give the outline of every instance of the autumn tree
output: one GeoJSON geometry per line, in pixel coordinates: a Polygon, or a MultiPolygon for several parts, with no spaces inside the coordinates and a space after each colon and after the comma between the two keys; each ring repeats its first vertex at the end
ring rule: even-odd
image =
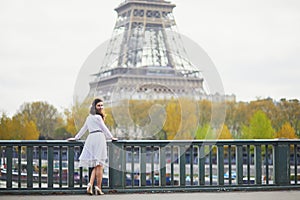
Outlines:
{"type": "Polygon", "coordinates": [[[149,110],[152,106],[154,104],[150,101],[142,100],[129,100],[129,114],[128,112],[130,118],[131,118],[134,125],[140,126],[142,127],[149,123],[151,119],[149,117],[149,110]]]}
{"type": "Polygon", "coordinates": [[[28,140],[37,140],[39,136],[39,132],[36,125],[32,120],[20,118],[18,116],[14,116],[12,120],[13,124],[13,128],[12,132],[16,133],[16,135],[15,139],[28,140]]]}
{"type": "MultiPolygon", "coordinates": [[[[107,114],[106,120],[106,124],[111,130],[118,129],[120,135],[121,131],[125,139],[134,138],[137,131],[143,131],[142,135],[146,138],[157,139],[218,139],[218,133],[223,137],[223,131],[216,125],[219,123],[212,123],[213,109],[219,107],[218,103],[213,103],[207,100],[198,101],[198,105],[190,102],[186,99],[172,99],[168,100],[127,100],[118,104],[113,107],[105,106],[105,110],[107,114]],[[158,121],[164,122],[163,127],[155,136],[148,128],[155,120],[155,124],[159,124],[158,121]]],[[[270,98],[265,99],[260,99],[249,102],[226,102],[226,113],[225,124],[232,137],[236,139],[251,138],[274,138],[273,132],[278,134],[285,122],[289,122],[291,127],[295,130],[295,135],[300,134],[300,105],[298,100],[287,100],[283,99],[277,102],[270,98]],[[262,121],[257,120],[254,124],[254,117],[259,111],[263,112],[265,116],[262,121]],[[266,131],[258,132],[257,130],[263,129],[263,123],[272,128],[266,131]]],[[[88,114],[91,103],[93,99],[89,99],[86,103],[75,105],[67,115],[65,112],[66,120],[66,132],[76,134],[78,128],[83,124],[85,119],[88,114]]]]}
{"type": "Polygon", "coordinates": [[[194,139],[195,137],[195,132],[196,132],[199,125],[199,116],[200,112],[198,102],[195,101],[191,99],[185,98],[180,98],[179,101],[181,108],[181,124],[179,133],[175,139],[182,139],[187,140],[194,139]]]}
{"type": "Polygon", "coordinates": [[[39,133],[36,126],[34,122],[29,120],[26,118],[21,118],[15,115],[12,119],[4,115],[2,115],[0,125],[0,139],[3,140],[34,140],[38,139],[39,135],[39,133]]]}
{"type": "Polygon", "coordinates": [[[12,126],[12,123],[10,118],[4,114],[2,114],[0,122],[0,140],[10,140],[12,135],[11,135],[10,131],[12,126]]]}
{"type": "Polygon", "coordinates": [[[242,131],[242,139],[270,139],[274,138],[274,134],[275,132],[273,128],[272,129],[271,121],[266,115],[263,111],[259,110],[258,111],[254,113],[254,114],[250,120],[250,122],[249,126],[243,126],[242,131]]]}
{"type": "Polygon", "coordinates": [[[291,126],[289,122],[287,122],[281,127],[280,131],[279,131],[275,134],[275,138],[281,138],[296,139],[297,137],[295,133],[295,131],[293,127],[291,126]]]}
{"type": "Polygon", "coordinates": [[[211,122],[212,108],[212,103],[210,101],[206,100],[201,100],[203,101],[199,101],[199,109],[200,111],[199,116],[200,120],[199,125],[202,126],[211,122]]]}
{"type": "Polygon", "coordinates": [[[113,117],[112,110],[112,108],[110,107],[106,108],[105,109],[106,117],[105,122],[106,126],[110,129],[115,129],[116,127],[116,123],[113,117]]]}
{"type": "Polygon", "coordinates": [[[271,98],[267,98],[265,99],[259,99],[255,101],[251,101],[249,105],[249,110],[251,111],[251,115],[252,115],[259,110],[263,111],[266,115],[271,121],[272,126],[275,130],[275,131],[280,129],[280,125],[281,126],[283,122],[282,121],[279,107],[278,107],[276,102],[271,98]]]}
{"type": "Polygon", "coordinates": [[[161,105],[159,101],[136,100],[129,100],[128,103],[128,113],[126,126],[132,127],[130,128],[129,137],[132,138],[155,139],[154,135],[159,131],[162,129],[163,114],[162,117],[158,105],[161,105]]]}
{"type": "Polygon", "coordinates": [[[232,135],[229,130],[227,126],[225,125],[224,124],[221,130],[219,130],[218,140],[219,139],[233,139],[232,135]]]}
{"type": "Polygon", "coordinates": [[[245,125],[249,125],[249,120],[251,117],[249,108],[249,104],[244,102],[226,102],[226,108],[227,106],[226,113],[225,124],[227,125],[232,134],[234,138],[238,139],[241,137],[242,127],[245,125]]]}
{"type": "Polygon", "coordinates": [[[173,101],[169,101],[166,107],[167,118],[165,123],[163,129],[167,134],[167,139],[170,140],[174,139],[180,128],[181,122],[181,114],[180,109],[181,111],[180,104],[178,101],[172,100],[173,101]]]}
{"type": "Polygon", "coordinates": [[[63,126],[62,122],[63,122],[61,115],[60,115],[55,107],[45,102],[37,101],[39,102],[28,103],[24,103],[20,108],[16,116],[17,117],[22,120],[28,119],[28,121],[31,121],[35,123],[40,134],[40,136],[44,137],[47,139],[54,137],[52,135],[55,131],[59,127],[63,126]]]}
{"type": "MultiPolygon", "coordinates": [[[[66,129],[68,133],[69,133],[73,136],[75,136],[79,130],[83,125],[85,121],[87,116],[89,115],[90,109],[91,106],[94,99],[93,97],[87,97],[82,101],[78,101],[76,100],[70,111],[66,110],[65,111],[64,113],[66,117],[66,129]]],[[[80,139],[85,139],[87,136],[87,134],[86,134],[80,139]]]]}
{"type": "Polygon", "coordinates": [[[284,122],[289,122],[292,127],[294,128],[297,135],[300,136],[300,104],[299,100],[295,99],[291,100],[281,99],[279,103],[278,102],[278,107],[279,107],[281,112],[280,115],[282,117],[280,121],[281,122],[280,125],[282,126],[284,122]]]}

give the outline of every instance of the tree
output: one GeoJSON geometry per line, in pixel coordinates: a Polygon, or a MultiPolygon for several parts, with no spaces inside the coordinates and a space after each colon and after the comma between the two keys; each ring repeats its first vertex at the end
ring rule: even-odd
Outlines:
{"type": "Polygon", "coordinates": [[[191,99],[183,98],[179,98],[179,101],[181,109],[181,125],[179,131],[174,139],[181,139],[188,140],[193,139],[195,138],[195,134],[198,128],[199,124],[199,122],[198,117],[200,113],[199,110],[198,102],[195,101],[191,99]]]}
{"type": "Polygon", "coordinates": [[[170,140],[174,139],[179,131],[181,124],[181,114],[180,110],[181,110],[179,102],[174,100],[172,100],[167,104],[166,108],[167,118],[165,123],[163,129],[167,134],[167,139],[170,140]]]}
{"type": "Polygon", "coordinates": [[[129,100],[129,116],[132,120],[134,125],[143,127],[143,126],[147,125],[150,121],[151,120],[149,116],[149,111],[153,104],[151,101],[141,100],[129,100]]]}
{"type": "Polygon", "coordinates": [[[241,133],[243,125],[248,124],[246,125],[250,124],[248,122],[251,116],[249,113],[251,113],[249,109],[249,107],[248,103],[240,102],[237,103],[233,102],[226,102],[226,108],[227,106],[226,112],[225,125],[226,123],[228,127],[232,134],[233,134],[234,138],[238,139],[241,137],[241,133]]]}
{"type": "Polygon", "coordinates": [[[276,133],[275,137],[277,138],[281,138],[296,139],[297,137],[294,129],[290,124],[289,122],[286,122],[281,128],[279,132],[276,133]]]}
{"type": "Polygon", "coordinates": [[[227,126],[225,125],[224,124],[221,131],[219,131],[220,133],[218,137],[218,139],[233,139],[232,135],[229,130],[227,126]]]}
{"type": "Polygon", "coordinates": [[[111,130],[116,128],[116,123],[113,117],[112,110],[112,108],[106,108],[105,110],[106,116],[105,123],[110,130],[111,128],[111,130]]]}
{"type": "Polygon", "coordinates": [[[24,103],[20,108],[16,116],[22,120],[26,120],[31,121],[35,123],[40,134],[40,136],[44,136],[47,139],[52,138],[52,134],[54,133],[57,128],[63,126],[62,122],[63,122],[62,118],[55,107],[45,102],[37,101],[39,102],[28,103],[24,103]]]}
{"type": "Polygon", "coordinates": [[[250,125],[248,126],[243,126],[242,131],[242,139],[270,139],[274,138],[274,134],[275,132],[273,128],[272,129],[271,121],[266,115],[263,111],[259,110],[258,111],[254,113],[254,114],[250,120],[250,125]]]}
{"type": "MultiPolygon", "coordinates": [[[[275,122],[277,117],[279,116],[278,110],[275,103],[274,103],[273,99],[269,98],[265,98],[267,99],[262,99],[250,102],[249,107],[252,115],[259,110],[263,111],[266,115],[271,121],[271,122],[275,122]]],[[[277,126],[277,124],[273,123],[272,126],[277,126]]]]}
{"type": "Polygon", "coordinates": [[[66,132],[71,134],[73,136],[77,133],[77,129],[76,129],[74,116],[71,110],[70,112],[68,109],[65,109],[64,112],[64,114],[66,118],[66,123],[65,130],[66,132]]]}
{"type": "Polygon", "coordinates": [[[12,119],[4,115],[3,114],[1,118],[0,129],[0,139],[3,140],[34,140],[38,139],[39,135],[39,133],[36,126],[34,122],[29,120],[25,118],[21,118],[15,115],[12,119]]]}
{"type": "Polygon", "coordinates": [[[0,124],[0,140],[10,140],[11,136],[10,135],[10,130],[12,125],[10,124],[12,123],[10,118],[8,117],[3,113],[1,117],[0,124]]]}
{"type": "Polygon", "coordinates": [[[206,100],[203,100],[199,102],[200,118],[200,126],[204,126],[206,124],[211,122],[212,110],[212,103],[210,101],[206,100]]]}
{"type": "Polygon", "coordinates": [[[295,99],[291,100],[281,99],[278,106],[280,110],[281,111],[280,116],[282,116],[281,123],[282,126],[283,124],[283,122],[289,122],[292,127],[294,128],[297,135],[300,136],[300,104],[299,100],[295,99]]]}
{"type": "Polygon", "coordinates": [[[207,123],[202,126],[197,128],[199,129],[197,130],[195,138],[198,139],[202,139],[200,140],[207,139],[216,139],[216,135],[212,129],[209,123],[207,123]]]}
{"type": "Polygon", "coordinates": [[[59,140],[64,140],[68,138],[72,137],[72,134],[67,132],[66,128],[64,127],[59,127],[61,128],[57,128],[53,134],[53,138],[59,140]]]}
{"type": "MultiPolygon", "coordinates": [[[[66,111],[65,114],[67,117],[67,121],[66,130],[74,136],[76,135],[78,130],[82,127],[85,122],[86,118],[89,114],[90,108],[92,103],[94,99],[93,97],[87,97],[84,101],[80,102],[79,101],[75,101],[75,104],[72,106],[71,111],[71,112],[66,111]]],[[[87,136],[87,134],[86,134],[80,139],[85,139],[87,136]]]]}

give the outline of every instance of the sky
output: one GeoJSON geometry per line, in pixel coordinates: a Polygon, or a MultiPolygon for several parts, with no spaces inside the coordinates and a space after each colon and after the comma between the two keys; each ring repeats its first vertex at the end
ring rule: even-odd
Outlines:
{"type": "MultiPolygon", "coordinates": [[[[45,101],[54,106],[60,111],[72,107],[75,84],[84,63],[91,53],[100,45],[111,38],[117,15],[114,9],[123,1],[117,0],[0,0],[0,113],[4,112],[10,116],[15,114],[25,102],[45,101]]],[[[172,0],[171,2],[176,4],[174,14],[179,32],[201,46],[211,59],[218,70],[226,94],[235,94],[237,101],[248,101],[270,97],[277,101],[282,98],[291,99],[300,99],[300,0],[172,0]]]]}

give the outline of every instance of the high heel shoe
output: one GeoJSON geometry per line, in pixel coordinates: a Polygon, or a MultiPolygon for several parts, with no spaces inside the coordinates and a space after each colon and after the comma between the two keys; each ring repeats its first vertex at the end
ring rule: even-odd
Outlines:
{"type": "Polygon", "coordinates": [[[104,194],[101,189],[97,186],[95,186],[95,191],[96,195],[99,194],[100,195],[104,195],[104,194]]]}
{"type": "Polygon", "coordinates": [[[86,189],[88,194],[93,195],[93,191],[92,186],[90,183],[87,185],[87,189],[86,189]]]}

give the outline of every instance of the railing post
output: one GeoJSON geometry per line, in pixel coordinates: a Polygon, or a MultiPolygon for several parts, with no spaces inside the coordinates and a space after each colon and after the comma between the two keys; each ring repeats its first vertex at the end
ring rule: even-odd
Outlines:
{"type": "Polygon", "coordinates": [[[13,147],[11,146],[6,146],[6,150],[5,150],[7,160],[6,158],[6,167],[7,165],[6,170],[7,174],[6,177],[7,181],[6,179],[6,184],[7,188],[12,188],[12,170],[13,166],[12,165],[13,151],[13,147]]]}
{"type": "Polygon", "coordinates": [[[288,143],[283,142],[281,141],[285,141],[283,139],[279,139],[274,146],[273,150],[273,154],[274,176],[274,183],[278,185],[289,185],[290,183],[290,170],[289,159],[290,161],[289,147],[288,143]]]}
{"type": "Polygon", "coordinates": [[[199,181],[199,185],[205,185],[205,144],[204,146],[203,142],[201,146],[199,146],[199,156],[198,165],[199,169],[198,167],[199,181]]]}
{"type": "Polygon", "coordinates": [[[261,184],[262,182],[262,163],[261,146],[259,145],[255,145],[255,156],[254,154],[255,158],[255,183],[257,184],[261,184]]]}
{"type": "Polygon", "coordinates": [[[27,188],[32,188],[33,186],[33,147],[31,146],[27,146],[27,170],[26,168],[27,174],[27,188]]]}
{"type": "Polygon", "coordinates": [[[70,188],[74,187],[74,146],[69,146],[68,149],[68,187],[70,187],[70,188]]]}
{"type": "Polygon", "coordinates": [[[236,164],[237,178],[236,176],[237,180],[237,183],[238,185],[243,184],[243,146],[241,145],[237,145],[236,148],[236,164]]]}
{"type": "Polygon", "coordinates": [[[47,154],[48,158],[47,172],[48,184],[48,188],[53,188],[53,159],[54,161],[53,156],[53,146],[48,146],[48,156],[47,154]]]}
{"type": "Polygon", "coordinates": [[[140,178],[141,184],[141,186],[146,186],[146,161],[147,163],[146,158],[146,148],[147,147],[143,146],[141,148],[141,155],[140,170],[140,174],[141,180],[140,178]]]}
{"type": "Polygon", "coordinates": [[[180,170],[180,186],[185,186],[186,184],[186,149],[184,145],[180,145],[180,158],[179,162],[180,166],[179,172],[180,170]]]}
{"type": "Polygon", "coordinates": [[[109,147],[109,188],[113,189],[116,188],[125,188],[125,172],[126,168],[125,157],[126,156],[125,153],[124,144],[119,142],[113,142],[108,145],[109,147]]]}
{"type": "Polygon", "coordinates": [[[160,149],[160,185],[162,186],[166,186],[166,162],[165,147],[161,146],[160,149]]]}
{"type": "Polygon", "coordinates": [[[222,145],[218,145],[217,148],[217,156],[218,172],[218,184],[220,185],[224,185],[224,146],[222,145]]]}

